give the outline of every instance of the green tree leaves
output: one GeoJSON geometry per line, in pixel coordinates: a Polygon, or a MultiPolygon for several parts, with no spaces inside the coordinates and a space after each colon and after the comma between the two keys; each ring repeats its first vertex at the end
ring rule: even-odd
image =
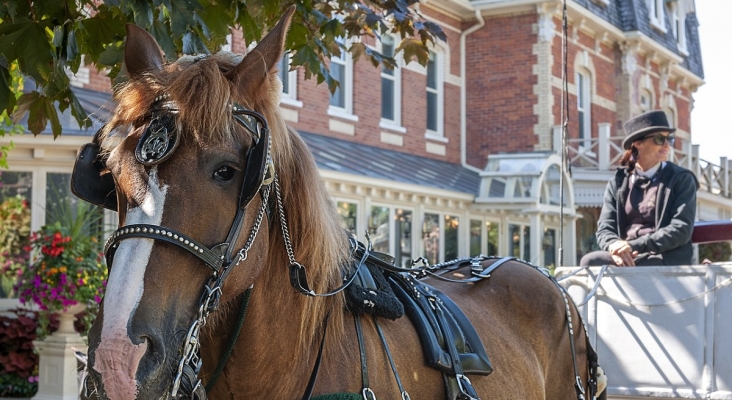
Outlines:
{"type": "Polygon", "coordinates": [[[402,40],[398,48],[407,62],[416,60],[423,65],[427,63],[430,42],[446,39],[439,26],[423,19],[411,6],[418,0],[386,0],[375,2],[368,0],[108,0],[100,4],[97,0],[56,1],[7,0],[0,3],[0,109],[14,114],[15,122],[27,116],[27,128],[36,135],[50,125],[55,137],[62,133],[57,112],[69,109],[81,126],[89,124],[87,116],[70,90],[68,74],[76,73],[83,64],[106,72],[113,81],[121,69],[125,23],[134,23],[150,31],[170,61],[183,54],[206,53],[217,50],[226,42],[227,34],[242,35],[247,44],[260,40],[278,20],[283,10],[296,3],[297,10],[285,43],[291,55],[292,68],[304,68],[306,78],[316,78],[318,83],[326,82],[331,91],[335,90],[338,84],[328,73],[329,58],[348,50],[356,59],[366,58],[375,66],[384,64],[393,68],[395,60],[381,54],[361,39],[366,36],[375,38],[388,33],[402,40]],[[20,96],[11,84],[10,64],[18,66],[20,74],[34,80],[37,88],[20,96]]]}

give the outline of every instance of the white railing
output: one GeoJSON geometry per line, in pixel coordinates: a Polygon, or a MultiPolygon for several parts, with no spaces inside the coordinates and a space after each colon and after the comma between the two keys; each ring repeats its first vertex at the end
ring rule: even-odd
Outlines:
{"type": "MultiPolygon", "coordinates": [[[[622,268],[608,268],[595,295],[580,310],[588,329],[590,341],[598,352],[600,364],[608,376],[608,399],[732,399],[732,342],[728,339],[732,327],[732,263],[699,266],[677,266],[622,268]]],[[[593,267],[561,282],[576,302],[584,300],[598,278],[599,267],[593,267]]],[[[557,268],[556,274],[559,278],[570,273],[574,267],[557,268]]]]}
{"type": "MultiPolygon", "coordinates": [[[[569,164],[574,168],[603,171],[617,168],[624,151],[622,147],[622,141],[625,136],[611,136],[611,127],[609,123],[599,123],[598,127],[599,135],[588,139],[567,138],[567,156],[569,164]]],[[[701,190],[728,198],[732,198],[732,160],[721,156],[719,165],[699,158],[699,145],[693,145],[687,141],[683,141],[681,149],[672,148],[671,161],[694,172],[700,182],[701,190]]],[[[553,131],[553,141],[555,152],[562,147],[561,130],[560,126],[554,126],[553,131]]]]}

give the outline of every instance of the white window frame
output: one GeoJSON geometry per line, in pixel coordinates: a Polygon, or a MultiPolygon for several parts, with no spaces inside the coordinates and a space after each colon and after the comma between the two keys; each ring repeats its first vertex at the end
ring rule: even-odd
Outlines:
{"type": "Polygon", "coordinates": [[[654,108],[653,105],[654,102],[652,92],[647,89],[641,89],[639,96],[639,106],[640,110],[642,113],[650,111],[654,108]],[[645,96],[648,100],[648,104],[644,105],[643,100],[645,96]]]}
{"type": "Polygon", "coordinates": [[[578,130],[579,138],[583,140],[581,145],[588,149],[591,147],[592,131],[592,118],[591,114],[592,102],[592,76],[587,70],[578,70],[575,75],[575,84],[577,92],[577,107],[578,117],[582,119],[584,129],[580,131],[580,125],[578,120],[578,130]],[[579,84],[581,78],[584,84],[583,86],[579,84]]]}
{"type": "MultiPolygon", "coordinates": [[[[396,64],[391,75],[385,72],[386,67],[381,66],[381,72],[380,74],[382,83],[381,88],[383,97],[383,92],[384,88],[383,84],[383,80],[391,80],[393,85],[392,102],[392,107],[393,119],[388,119],[383,117],[383,111],[380,121],[380,127],[383,128],[403,132],[407,132],[402,126],[401,111],[402,107],[401,100],[401,88],[402,76],[400,65],[401,65],[400,60],[394,56],[394,50],[397,44],[396,38],[390,35],[383,35],[382,37],[392,39],[392,52],[389,56],[395,58],[396,64]]],[[[379,44],[380,48],[379,50],[383,52],[383,44],[380,40],[379,44]]]]}
{"type": "MultiPolygon", "coordinates": [[[[519,259],[530,261],[530,258],[535,255],[532,254],[528,254],[529,258],[524,250],[525,250],[527,244],[525,238],[524,230],[528,228],[529,230],[529,241],[531,236],[531,224],[526,222],[520,221],[508,220],[505,225],[505,231],[507,242],[506,254],[513,257],[513,253],[511,251],[512,244],[511,227],[513,225],[519,227],[519,259]]],[[[528,242],[529,248],[529,252],[531,252],[530,245],[528,242]]]]}
{"type": "MultiPolygon", "coordinates": [[[[468,215],[467,220],[468,231],[466,240],[470,240],[470,225],[472,221],[479,221],[481,225],[481,231],[480,233],[481,237],[480,246],[481,248],[480,253],[487,256],[502,254],[501,245],[502,225],[501,220],[478,215],[468,215]],[[487,225],[488,223],[495,224],[498,232],[496,247],[496,254],[489,254],[488,247],[488,232],[487,225]]],[[[469,247],[467,252],[472,253],[472,251],[469,247]]],[[[469,254],[469,256],[475,256],[478,254],[469,254]]]]}
{"type": "Polygon", "coordinates": [[[650,22],[651,26],[663,33],[667,32],[664,19],[664,0],[648,0],[648,5],[650,22]]]}
{"type": "Polygon", "coordinates": [[[672,21],[672,27],[673,35],[676,40],[677,46],[677,50],[684,55],[688,55],[688,52],[686,38],[686,28],[685,24],[686,16],[683,8],[678,2],[669,4],[672,21]]]}
{"type": "MultiPolygon", "coordinates": [[[[330,104],[326,113],[330,116],[339,117],[345,119],[357,121],[358,117],[353,114],[353,60],[351,54],[345,50],[348,48],[348,42],[346,42],[341,51],[340,57],[333,56],[330,60],[332,69],[333,62],[344,67],[344,76],[339,81],[340,86],[339,89],[343,91],[344,102],[343,106],[330,104]]],[[[330,94],[330,98],[332,98],[333,94],[330,94]]]]}
{"type": "Polygon", "coordinates": [[[298,78],[297,70],[290,70],[290,62],[289,51],[282,56],[279,64],[280,72],[280,79],[283,75],[287,74],[287,83],[283,82],[281,98],[281,104],[302,108],[303,106],[302,101],[297,101],[297,76],[298,78]]]}
{"type": "MultiPolygon", "coordinates": [[[[436,119],[437,129],[433,130],[428,128],[426,120],[426,138],[441,141],[446,141],[444,134],[444,62],[445,58],[442,49],[436,48],[430,51],[430,56],[434,61],[433,63],[435,71],[435,88],[431,88],[427,86],[429,72],[429,63],[426,69],[426,83],[425,87],[426,93],[432,93],[436,95],[436,119]]],[[[428,115],[430,110],[426,109],[428,115]]],[[[429,106],[426,104],[426,108],[429,106]]]]}

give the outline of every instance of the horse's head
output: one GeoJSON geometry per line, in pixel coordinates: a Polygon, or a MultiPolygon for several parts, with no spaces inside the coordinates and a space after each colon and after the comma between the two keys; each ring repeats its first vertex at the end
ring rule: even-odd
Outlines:
{"type": "Polygon", "coordinates": [[[218,305],[230,302],[255,283],[267,263],[275,225],[270,219],[279,212],[275,192],[275,171],[295,162],[293,156],[277,150],[291,145],[287,128],[278,113],[280,87],[275,68],[282,54],[284,40],[294,9],[290,8],[271,32],[245,57],[227,53],[197,57],[186,57],[165,66],[159,46],[147,32],[129,25],[123,60],[130,80],[116,91],[117,110],[88,150],[86,167],[81,166],[76,181],[83,180],[84,168],[93,168],[95,160],[102,160],[101,171],[108,176],[92,187],[79,190],[82,197],[99,200],[119,212],[120,228],[110,238],[106,251],[110,274],[103,305],[89,334],[91,384],[103,398],[115,400],[169,398],[172,392],[191,391],[198,372],[198,332],[208,313],[218,305]]]}

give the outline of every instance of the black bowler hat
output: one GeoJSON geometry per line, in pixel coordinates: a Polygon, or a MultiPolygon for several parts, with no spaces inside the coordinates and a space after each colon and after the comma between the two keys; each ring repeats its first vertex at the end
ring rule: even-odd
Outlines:
{"type": "Polygon", "coordinates": [[[624,129],[628,136],[624,139],[622,144],[624,149],[628,150],[633,142],[643,138],[649,134],[657,132],[666,132],[673,133],[676,129],[669,126],[665,112],[658,110],[657,110],[644,113],[631,119],[624,124],[624,129]]]}

